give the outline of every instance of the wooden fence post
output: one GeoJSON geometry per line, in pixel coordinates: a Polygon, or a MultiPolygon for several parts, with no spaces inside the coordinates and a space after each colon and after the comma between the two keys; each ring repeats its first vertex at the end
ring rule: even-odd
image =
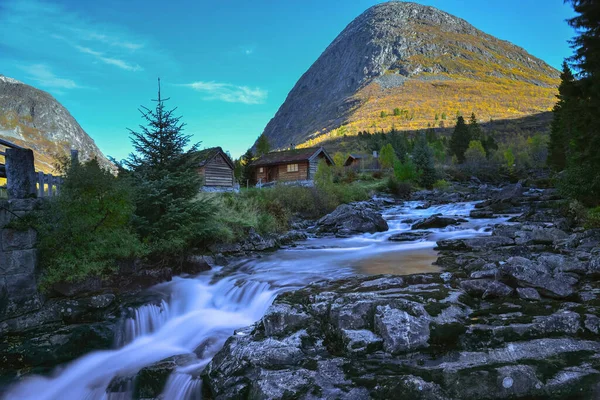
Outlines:
{"type": "Polygon", "coordinates": [[[34,155],[32,150],[19,148],[7,148],[5,154],[5,161],[7,181],[7,189],[9,198],[19,199],[36,197],[36,180],[34,162],[34,155]]]}
{"type": "Polygon", "coordinates": [[[37,175],[39,176],[37,178],[38,182],[38,197],[44,197],[44,173],[40,171],[37,175]]]}

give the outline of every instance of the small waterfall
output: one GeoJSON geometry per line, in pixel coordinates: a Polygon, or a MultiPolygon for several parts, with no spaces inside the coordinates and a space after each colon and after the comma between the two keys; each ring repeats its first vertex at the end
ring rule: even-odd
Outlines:
{"type": "Polygon", "coordinates": [[[170,318],[169,304],[163,299],[159,305],[151,304],[142,306],[134,310],[134,316],[126,320],[124,336],[125,343],[129,343],[139,337],[153,333],[163,326],[170,318]]]}
{"type": "Polygon", "coordinates": [[[202,386],[202,380],[185,373],[175,372],[169,378],[166,384],[165,389],[162,395],[164,399],[191,400],[201,400],[202,396],[201,390],[202,386]]]}
{"type": "MultiPolygon", "coordinates": [[[[116,349],[92,352],[64,366],[51,377],[29,376],[0,396],[4,400],[51,400],[74,399],[99,400],[129,400],[133,393],[133,379],[140,369],[170,357],[184,355],[189,356],[191,364],[180,367],[171,375],[161,397],[171,400],[196,400],[201,398],[201,382],[199,374],[235,330],[253,324],[262,317],[278,293],[299,288],[320,280],[341,278],[361,272],[360,265],[382,263],[385,268],[392,268],[392,273],[407,273],[406,265],[411,255],[435,257],[433,249],[436,240],[485,235],[488,228],[498,223],[506,223],[507,217],[478,220],[467,218],[475,203],[460,203],[435,206],[428,209],[417,209],[419,202],[407,202],[400,206],[389,209],[385,216],[390,222],[390,231],[347,238],[318,238],[318,246],[278,251],[260,258],[247,260],[223,278],[219,269],[208,271],[193,278],[176,277],[170,282],[161,284],[157,289],[165,295],[166,300],[129,310],[121,326],[121,338],[116,349]],[[426,241],[392,242],[388,240],[390,235],[410,231],[412,225],[401,221],[423,219],[437,213],[466,218],[469,222],[445,229],[432,229],[426,241]],[[222,277],[214,282],[216,276],[222,277]]],[[[424,262],[419,258],[413,272],[422,272],[424,262]]]]}

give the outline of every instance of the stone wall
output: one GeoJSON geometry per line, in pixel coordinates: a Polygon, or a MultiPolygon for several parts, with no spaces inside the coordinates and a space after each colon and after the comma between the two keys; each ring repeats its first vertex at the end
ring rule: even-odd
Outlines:
{"type": "Polygon", "coordinates": [[[37,289],[37,278],[36,274],[37,262],[37,252],[36,247],[37,236],[35,231],[31,229],[24,231],[12,229],[6,227],[9,222],[32,211],[40,202],[36,199],[13,199],[0,202],[0,321],[15,317],[41,308],[42,299],[37,289]]]}

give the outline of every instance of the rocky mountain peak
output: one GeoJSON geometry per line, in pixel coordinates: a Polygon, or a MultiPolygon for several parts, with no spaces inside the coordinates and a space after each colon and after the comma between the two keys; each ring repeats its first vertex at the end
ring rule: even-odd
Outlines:
{"type": "Polygon", "coordinates": [[[112,165],[101,152],[93,140],[81,127],[69,112],[50,94],[12,78],[0,74],[0,137],[19,145],[34,150],[37,170],[48,172],[53,172],[57,156],[68,155],[71,148],[79,150],[81,159],[98,158],[100,164],[106,167],[112,167],[112,165]]]}
{"type": "MultiPolygon", "coordinates": [[[[464,20],[432,7],[408,2],[394,1],[373,6],[350,23],[302,76],[290,92],[286,100],[264,131],[274,147],[284,147],[292,143],[299,144],[346,124],[371,118],[366,115],[366,104],[381,97],[390,95],[389,89],[403,100],[407,97],[398,94],[413,81],[473,81],[500,84],[506,81],[550,89],[544,96],[553,100],[554,92],[559,72],[511,43],[497,39],[477,29],[464,20]],[[374,89],[364,94],[365,88],[374,89]]],[[[427,127],[428,110],[417,110],[422,113],[423,127],[427,127]]],[[[424,101],[430,101],[429,94],[421,92],[424,101]]],[[[548,106],[544,103],[539,111],[547,111],[548,106]]],[[[489,115],[497,120],[505,115],[489,115]]],[[[477,99],[473,98],[466,102],[475,104],[477,99]]],[[[390,104],[392,109],[403,104],[390,104]]],[[[380,112],[368,110],[375,115],[380,112]]],[[[506,109],[504,104],[497,109],[506,109]]]]}

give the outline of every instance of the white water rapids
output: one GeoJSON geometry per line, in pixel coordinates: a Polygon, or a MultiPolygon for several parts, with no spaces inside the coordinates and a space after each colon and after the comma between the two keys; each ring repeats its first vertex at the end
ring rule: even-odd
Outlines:
{"type": "Polygon", "coordinates": [[[165,300],[159,305],[145,305],[134,311],[134,316],[123,325],[125,342],[119,349],[92,352],[58,369],[49,377],[38,376],[26,378],[3,395],[4,400],[34,400],[74,399],[101,400],[131,399],[133,385],[120,385],[118,391],[112,386],[111,392],[106,391],[114,377],[130,377],[144,367],[175,355],[193,355],[197,359],[193,364],[179,369],[171,375],[163,392],[164,398],[171,400],[200,399],[201,385],[199,374],[235,330],[252,324],[262,317],[278,293],[303,287],[318,280],[335,279],[357,274],[389,273],[400,274],[437,271],[431,264],[435,259],[435,241],[448,238],[461,238],[489,234],[489,226],[506,222],[506,217],[490,219],[471,220],[458,226],[429,230],[432,234],[426,241],[392,242],[387,239],[394,234],[410,231],[411,223],[401,221],[422,219],[437,214],[467,218],[475,203],[456,203],[417,210],[418,202],[408,202],[401,206],[389,208],[384,214],[390,228],[388,232],[360,235],[345,239],[329,238],[310,239],[293,248],[280,250],[261,258],[246,260],[228,274],[224,270],[214,269],[194,277],[176,277],[170,282],[158,285],[155,289],[165,294],[165,300]]]}

